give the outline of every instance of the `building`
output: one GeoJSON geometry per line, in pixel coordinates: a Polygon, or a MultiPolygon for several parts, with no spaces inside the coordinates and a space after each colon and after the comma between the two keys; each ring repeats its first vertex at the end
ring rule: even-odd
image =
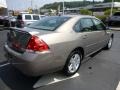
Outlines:
{"type": "MultiPolygon", "coordinates": [[[[101,12],[102,15],[104,11],[111,8],[111,7],[113,3],[114,8],[118,9],[119,11],[120,9],[120,2],[113,2],[115,3],[109,2],[111,3],[103,3],[91,5],[89,5],[85,7],[81,7],[71,8],[67,8],[65,9],[66,13],[80,13],[80,9],[86,9],[96,12],[94,13],[100,12],[101,12]]],[[[99,14],[100,14],[101,13],[99,13],[99,14]]]]}
{"type": "Polygon", "coordinates": [[[7,14],[7,5],[6,0],[0,0],[0,16],[8,15],[7,14]]]}

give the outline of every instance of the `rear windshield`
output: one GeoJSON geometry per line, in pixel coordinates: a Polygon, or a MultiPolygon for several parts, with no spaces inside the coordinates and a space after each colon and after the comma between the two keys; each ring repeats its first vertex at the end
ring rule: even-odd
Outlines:
{"type": "Polygon", "coordinates": [[[120,16],[120,12],[116,12],[115,14],[114,12],[114,16],[120,16]]]}
{"type": "Polygon", "coordinates": [[[37,15],[33,15],[33,20],[39,20],[39,16],[37,15]]]}
{"type": "Polygon", "coordinates": [[[70,17],[60,16],[53,16],[49,17],[46,17],[28,26],[30,28],[32,28],[42,30],[53,31],[65,22],[69,19],[70,19],[70,17]]]}
{"type": "Polygon", "coordinates": [[[31,20],[31,15],[25,15],[25,19],[27,20],[31,20]]]}

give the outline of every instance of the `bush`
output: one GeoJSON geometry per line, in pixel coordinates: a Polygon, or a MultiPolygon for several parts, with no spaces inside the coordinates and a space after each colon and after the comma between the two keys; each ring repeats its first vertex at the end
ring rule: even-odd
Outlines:
{"type": "Polygon", "coordinates": [[[102,22],[106,24],[106,20],[108,16],[107,15],[103,15],[101,16],[95,16],[98,18],[102,21],[104,21],[102,22]]]}
{"type": "Polygon", "coordinates": [[[87,15],[92,15],[92,12],[89,10],[85,9],[81,9],[80,12],[80,14],[87,15]]]}
{"type": "MultiPolygon", "coordinates": [[[[110,16],[111,10],[112,9],[108,9],[104,11],[104,15],[109,16],[110,16]]],[[[117,10],[118,9],[113,9],[113,13],[115,13],[117,10]]]]}

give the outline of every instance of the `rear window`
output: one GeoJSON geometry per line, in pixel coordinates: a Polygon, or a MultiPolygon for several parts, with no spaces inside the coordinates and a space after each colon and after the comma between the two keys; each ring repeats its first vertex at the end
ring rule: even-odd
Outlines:
{"type": "Polygon", "coordinates": [[[120,16],[120,12],[116,12],[115,14],[114,12],[114,16],[120,16]]]}
{"type": "Polygon", "coordinates": [[[71,18],[69,17],[67,17],[63,16],[65,17],[61,16],[53,16],[49,17],[46,17],[41,20],[38,21],[28,26],[30,28],[32,28],[42,30],[53,31],[57,28],[64,23],[69,19],[71,18]]]}
{"type": "Polygon", "coordinates": [[[31,20],[31,15],[25,15],[25,19],[27,20],[31,20]]]}
{"type": "Polygon", "coordinates": [[[39,20],[40,19],[38,15],[33,15],[33,20],[39,20]]]}

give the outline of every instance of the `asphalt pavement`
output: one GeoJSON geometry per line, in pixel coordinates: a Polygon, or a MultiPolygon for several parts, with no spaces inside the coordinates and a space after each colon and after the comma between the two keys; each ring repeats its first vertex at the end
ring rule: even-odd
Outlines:
{"type": "Polygon", "coordinates": [[[4,29],[0,30],[0,63],[6,61],[6,58],[4,56],[5,53],[4,52],[3,47],[7,38],[6,36],[8,31],[9,30],[2,30],[4,29]]]}
{"type": "MultiPolygon", "coordinates": [[[[42,77],[29,77],[24,75],[13,67],[14,66],[8,65],[1,67],[0,68],[0,82],[3,82],[1,83],[0,84],[0,90],[116,90],[120,81],[120,31],[114,31],[115,36],[113,46],[110,50],[103,50],[97,53],[92,57],[88,60],[84,62],[83,63],[79,71],[78,70],[79,76],[80,77],[74,78],[49,85],[34,89],[32,86],[42,77]]],[[[3,31],[5,30],[1,31],[0,32],[0,66],[4,64],[2,63],[6,61],[4,54],[3,46],[6,40],[6,35],[8,31],[7,30],[3,31]]]]}

